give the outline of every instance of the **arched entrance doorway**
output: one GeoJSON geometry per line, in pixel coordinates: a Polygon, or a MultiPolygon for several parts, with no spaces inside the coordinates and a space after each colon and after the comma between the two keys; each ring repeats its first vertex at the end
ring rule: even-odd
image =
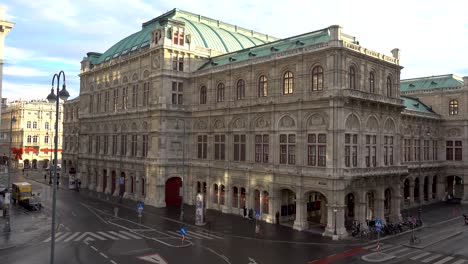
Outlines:
{"type": "Polygon", "coordinates": [[[410,200],[410,178],[409,180],[408,178],[404,180],[404,189],[403,194],[404,192],[404,197],[403,197],[405,202],[410,200]]]}
{"type": "Polygon", "coordinates": [[[180,190],[182,186],[182,181],[180,177],[175,177],[171,178],[166,181],[165,190],[165,198],[166,206],[177,206],[181,204],[182,198],[180,195],[180,190]]]}
{"type": "Polygon", "coordinates": [[[49,160],[48,159],[44,159],[43,162],[42,168],[44,169],[49,167],[49,160]]]}
{"type": "Polygon", "coordinates": [[[427,175],[425,178],[424,176],[423,191],[424,201],[428,201],[429,195],[429,183],[427,175]]]}
{"type": "Polygon", "coordinates": [[[281,210],[280,215],[280,222],[287,222],[291,224],[293,224],[295,220],[296,216],[296,196],[294,192],[288,189],[281,189],[280,191],[281,207],[280,205],[281,210]]]}
{"type": "Polygon", "coordinates": [[[116,173],[117,172],[113,171],[111,173],[111,194],[114,194],[116,186],[116,173]]]}
{"type": "Polygon", "coordinates": [[[366,220],[373,220],[375,216],[375,206],[374,208],[375,202],[375,195],[373,191],[366,193],[366,220]]]}
{"type": "Polygon", "coordinates": [[[25,169],[29,169],[30,167],[30,162],[27,158],[26,160],[24,160],[23,164],[25,169]]]}
{"type": "Polygon", "coordinates": [[[351,219],[351,220],[354,219],[355,213],[355,197],[353,193],[349,193],[346,197],[345,201],[346,207],[346,212],[345,217],[351,219]]]}
{"type": "Polygon", "coordinates": [[[387,222],[390,221],[390,216],[392,212],[392,192],[390,188],[386,188],[384,192],[384,217],[387,222]]]}
{"type": "Polygon", "coordinates": [[[448,176],[446,179],[446,191],[448,195],[450,195],[455,198],[462,199],[463,197],[464,192],[463,189],[463,181],[461,177],[457,176],[448,176]]]}
{"type": "Polygon", "coordinates": [[[414,201],[417,202],[421,202],[420,199],[420,190],[419,186],[420,188],[420,183],[419,178],[416,178],[414,182],[414,201]]]}
{"type": "Polygon", "coordinates": [[[32,167],[33,169],[37,169],[37,159],[33,159],[32,162],[32,167]]]}
{"type": "Polygon", "coordinates": [[[119,179],[119,194],[122,195],[125,193],[126,189],[125,190],[126,174],[123,172],[121,172],[121,175],[119,179]]]}
{"type": "Polygon", "coordinates": [[[433,175],[432,190],[432,198],[435,199],[436,199],[437,191],[437,184],[438,178],[436,174],[434,177],[433,175]]]}
{"type": "Polygon", "coordinates": [[[324,228],[327,223],[327,207],[326,209],[327,201],[326,197],[322,193],[314,191],[312,191],[305,194],[307,209],[307,220],[309,224],[309,228],[317,227],[324,228]]]}
{"type": "Polygon", "coordinates": [[[102,183],[102,191],[105,192],[107,187],[107,170],[103,170],[102,183]]]}

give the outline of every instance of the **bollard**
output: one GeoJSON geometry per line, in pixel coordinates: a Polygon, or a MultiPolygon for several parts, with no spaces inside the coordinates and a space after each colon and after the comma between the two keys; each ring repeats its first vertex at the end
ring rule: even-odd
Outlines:
{"type": "Polygon", "coordinates": [[[118,217],[118,213],[119,209],[118,207],[114,207],[114,217],[118,217]]]}

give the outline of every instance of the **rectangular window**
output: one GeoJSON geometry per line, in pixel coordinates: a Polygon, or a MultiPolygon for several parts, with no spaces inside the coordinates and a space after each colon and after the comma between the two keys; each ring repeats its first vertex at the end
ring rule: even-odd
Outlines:
{"type": "Polygon", "coordinates": [[[133,108],[137,107],[138,99],[138,84],[134,84],[136,85],[133,85],[132,90],[132,106],[133,108]]]}
{"type": "Polygon", "coordinates": [[[287,164],[294,165],[295,163],[295,134],[280,134],[280,164],[287,164]]]}
{"type": "Polygon", "coordinates": [[[144,86],[143,97],[143,106],[148,106],[149,104],[149,82],[146,82],[142,85],[144,86]]]}
{"type": "Polygon", "coordinates": [[[172,104],[177,105],[177,104],[182,105],[183,103],[183,83],[181,82],[172,82],[172,104]]]}
{"type": "Polygon", "coordinates": [[[109,142],[109,136],[107,135],[105,136],[104,137],[104,154],[108,154],[109,142]]]}
{"type": "Polygon", "coordinates": [[[109,107],[110,93],[109,91],[106,91],[105,94],[104,112],[108,112],[109,111],[109,107]]]}
{"type": "Polygon", "coordinates": [[[345,133],[345,166],[348,167],[357,167],[357,160],[358,156],[357,149],[358,135],[356,134],[351,134],[347,133],[346,135],[345,133]]]}
{"type": "Polygon", "coordinates": [[[215,160],[225,160],[225,135],[215,135],[214,148],[215,146],[215,160]]]}
{"type": "Polygon", "coordinates": [[[101,110],[102,100],[102,94],[100,93],[98,93],[97,102],[96,111],[98,114],[101,110]]]}
{"type": "Polygon", "coordinates": [[[432,151],[433,160],[438,160],[438,141],[434,140],[433,141],[433,153],[432,151]]]}
{"type": "Polygon", "coordinates": [[[100,154],[100,136],[96,136],[95,152],[96,154],[100,154]]]}
{"type": "Polygon", "coordinates": [[[93,143],[92,145],[93,141],[93,137],[92,136],[88,136],[88,154],[92,154],[92,153],[93,148],[92,150],[93,143]]]}
{"type": "Polygon", "coordinates": [[[90,95],[89,108],[89,113],[93,113],[94,109],[94,95],[90,95]]]}
{"type": "Polygon", "coordinates": [[[121,135],[121,139],[120,154],[121,156],[125,156],[127,152],[127,135],[121,135]]]}
{"type": "Polygon", "coordinates": [[[122,109],[124,109],[124,110],[128,108],[128,87],[124,87],[122,90],[122,109]]]}
{"type": "Polygon", "coordinates": [[[112,155],[117,155],[117,149],[118,139],[117,135],[113,135],[112,138],[112,155]]]}
{"type": "Polygon", "coordinates": [[[137,135],[132,135],[131,150],[131,155],[132,157],[136,157],[137,155],[137,135]]]}
{"type": "Polygon", "coordinates": [[[118,101],[119,91],[120,90],[116,89],[113,92],[113,111],[116,112],[117,110],[118,101]]]}
{"type": "Polygon", "coordinates": [[[326,134],[308,134],[308,139],[307,137],[308,145],[308,166],[314,166],[325,167],[326,165],[326,134]]]}
{"type": "Polygon", "coordinates": [[[197,140],[197,150],[198,156],[197,154],[198,159],[207,159],[207,135],[198,135],[197,140]]]}
{"type": "Polygon", "coordinates": [[[260,163],[268,163],[269,153],[269,135],[265,134],[263,135],[259,134],[261,135],[255,135],[255,162],[260,163]]]}
{"type": "Polygon", "coordinates": [[[430,149],[429,144],[429,140],[424,140],[423,156],[424,160],[429,160],[429,153],[430,149]]]}
{"type": "Polygon", "coordinates": [[[183,72],[184,64],[184,58],[183,56],[173,55],[173,59],[172,64],[173,71],[179,71],[183,72]]]}
{"type": "Polygon", "coordinates": [[[455,141],[455,160],[457,161],[461,161],[462,159],[462,141],[455,141]]]}
{"type": "Polygon", "coordinates": [[[143,157],[147,157],[148,155],[148,135],[143,135],[143,140],[142,151],[142,155],[143,157]]]}
{"type": "Polygon", "coordinates": [[[234,135],[234,160],[237,161],[245,161],[246,159],[246,135],[234,135]]]}
{"type": "Polygon", "coordinates": [[[415,139],[414,142],[414,160],[416,161],[420,160],[421,156],[420,158],[420,141],[419,139],[415,139]]]}

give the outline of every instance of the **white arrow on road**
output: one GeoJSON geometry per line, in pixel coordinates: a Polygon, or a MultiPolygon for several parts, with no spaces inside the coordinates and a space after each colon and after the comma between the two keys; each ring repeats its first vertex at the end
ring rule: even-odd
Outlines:
{"type": "Polygon", "coordinates": [[[249,262],[248,264],[258,264],[253,258],[249,257],[248,256],[249,262]]]}
{"type": "Polygon", "coordinates": [[[151,263],[163,264],[167,264],[169,263],[158,254],[151,254],[153,255],[149,255],[138,257],[138,259],[144,260],[151,263]]]}

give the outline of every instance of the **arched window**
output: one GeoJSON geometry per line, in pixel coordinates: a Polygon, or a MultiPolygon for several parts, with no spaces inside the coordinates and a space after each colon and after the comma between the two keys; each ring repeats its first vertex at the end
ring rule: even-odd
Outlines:
{"type": "Polygon", "coordinates": [[[36,130],[37,126],[37,122],[35,120],[33,123],[33,128],[35,128],[36,130]]]}
{"type": "Polygon", "coordinates": [[[141,192],[142,196],[145,196],[145,180],[143,177],[141,180],[141,192]]]}
{"type": "Polygon", "coordinates": [[[237,187],[233,187],[232,205],[233,208],[239,208],[239,196],[238,189],[237,187]]]}
{"type": "Polygon", "coordinates": [[[224,92],[225,88],[223,83],[219,83],[217,87],[217,102],[224,102],[224,92]]]}
{"type": "Polygon", "coordinates": [[[27,138],[27,142],[30,143],[31,143],[32,138],[31,135],[28,135],[27,138]]]}
{"type": "Polygon", "coordinates": [[[258,97],[266,97],[268,94],[268,81],[266,76],[265,75],[261,75],[258,81],[258,97]]]}
{"type": "Polygon", "coordinates": [[[458,113],[459,105],[457,100],[451,100],[449,103],[449,115],[458,115],[458,113]]]}
{"type": "Polygon", "coordinates": [[[31,121],[27,121],[27,128],[31,128],[31,121]]]}
{"type": "Polygon", "coordinates": [[[387,96],[391,97],[392,95],[392,81],[390,76],[388,76],[387,79],[387,84],[386,82],[387,88],[387,96]]]}
{"type": "Polygon", "coordinates": [[[294,80],[293,77],[293,73],[289,71],[288,71],[284,74],[283,79],[283,93],[286,94],[291,94],[293,93],[293,89],[294,83],[293,85],[294,80]]]}
{"type": "Polygon", "coordinates": [[[225,203],[225,187],[224,185],[220,185],[220,197],[219,201],[220,205],[224,205],[225,203]]]}
{"type": "Polygon", "coordinates": [[[45,122],[45,129],[49,129],[49,122],[45,122]]]}
{"type": "Polygon", "coordinates": [[[218,204],[219,199],[218,199],[219,197],[218,186],[219,185],[215,184],[213,186],[213,202],[214,204],[218,204]]]}
{"type": "Polygon", "coordinates": [[[240,100],[245,98],[245,81],[241,79],[239,81],[238,79],[237,86],[237,100],[240,100]]]}
{"type": "Polygon", "coordinates": [[[317,66],[312,69],[312,91],[319,91],[323,90],[323,69],[321,66],[317,66]]]}
{"type": "Polygon", "coordinates": [[[47,134],[44,138],[44,143],[47,143],[45,144],[49,143],[48,140],[49,142],[49,137],[47,134]]]}
{"type": "Polygon", "coordinates": [[[206,86],[202,86],[200,89],[200,104],[206,104],[207,102],[207,90],[206,86]]]}
{"type": "Polygon", "coordinates": [[[264,214],[268,214],[269,212],[269,193],[267,191],[263,191],[262,196],[262,213],[264,214]]]}
{"type": "Polygon", "coordinates": [[[375,77],[374,72],[370,72],[369,77],[369,92],[371,93],[375,93],[375,77]]]}
{"type": "Polygon", "coordinates": [[[38,141],[38,136],[33,136],[33,143],[37,143],[38,141]]]}
{"type": "Polygon", "coordinates": [[[356,89],[356,72],[354,66],[350,66],[349,69],[348,76],[349,84],[349,88],[352,89],[356,89]]]}

